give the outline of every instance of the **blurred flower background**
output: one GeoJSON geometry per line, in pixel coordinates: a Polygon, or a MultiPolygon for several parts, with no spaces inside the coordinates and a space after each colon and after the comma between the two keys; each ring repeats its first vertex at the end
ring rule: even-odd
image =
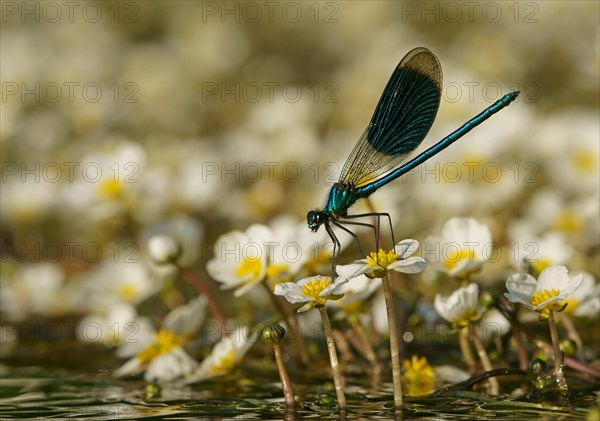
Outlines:
{"type": "MultiPolygon", "coordinates": [[[[400,59],[413,47],[426,46],[438,56],[444,72],[443,96],[437,119],[420,149],[429,146],[511,90],[521,90],[518,100],[435,158],[372,195],[374,208],[391,214],[396,239],[415,238],[429,267],[418,277],[397,285],[398,290],[420,293],[422,320],[427,320],[436,294],[449,295],[459,286],[434,268],[447,266],[446,242],[422,243],[427,236],[438,236],[446,219],[473,216],[491,235],[492,247],[482,251],[488,261],[476,275],[477,282],[502,292],[507,275],[532,267],[538,273],[550,265],[565,265],[573,272],[585,271],[592,291],[600,273],[600,163],[599,116],[600,46],[599,5],[596,1],[508,2],[233,2],[121,2],[3,2],[0,43],[2,90],[0,141],[2,151],[0,316],[3,353],[17,359],[56,360],[37,345],[16,356],[21,343],[47,343],[44,325],[57,322],[63,330],[83,320],[98,327],[94,332],[80,328],[72,337],[60,329],[58,336],[102,352],[121,345],[132,322],[150,335],[168,313],[192,301],[197,294],[170,271],[150,262],[147,243],[153,235],[171,235],[181,246],[180,264],[204,276],[228,318],[257,323],[269,316],[264,297],[255,291],[239,297],[209,279],[205,271],[221,235],[286,216],[302,227],[308,210],[321,207],[349,152],[367,124],[387,80],[400,59]]],[[[308,254],[307,243],[323,244],[323,236],[287,233],[308,254]]],[[[361,257],[349,244],[340,263],[349,263],[361,257]]],[[[368,208],[359,201],[350,212],[362,213],[368,208]]],[[[106,367],[114,370],[124,362],[115,358],[106,367]]],[[[598,344],[598,329],[584,340],[598,344]]],[[[589,316],[598,323],[598,309],[589,316]]]]}

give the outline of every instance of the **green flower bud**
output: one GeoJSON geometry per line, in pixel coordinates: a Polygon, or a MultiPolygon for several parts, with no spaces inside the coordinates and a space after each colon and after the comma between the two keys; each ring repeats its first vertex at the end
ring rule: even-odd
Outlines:
{"type": "Polygon", "coordinates": [[[263,330],[262,335],[263,340],[269,343],[277,344],[284,338],[285,334],[285,329],[281,325],[277,324],[271,324],[263,330]]]}
{"type": "Polygon", "coordinates": [[[530,370],[532,374],[537,376],[538,375],[542,373],[547,370],[547,366],[546,362],[538,358],[535,359],[530,362],[530,370]]]}
{"type": "Polygon", "coordinates": [[[577,346],[573,340],[567,338],[561,341],[559,347],[560,345],[560,349],[564,354],[565,355],[571,357],[575,355],[577,350],[577,346]]]}
{"type": "Polygon", "coordinates": [[[161,393],[161,386],[155,383],[147,383],[145,386],[145,397],[149,399],[152,398],[160,397],[161,393]]]}
{"type": "Polygon", "coordinates": [[[483,291],[480,296],[480,303],[483,307],[487,309],[492,308],[496,300],[494,296],[490,293],[487,291],[483,291]]]}

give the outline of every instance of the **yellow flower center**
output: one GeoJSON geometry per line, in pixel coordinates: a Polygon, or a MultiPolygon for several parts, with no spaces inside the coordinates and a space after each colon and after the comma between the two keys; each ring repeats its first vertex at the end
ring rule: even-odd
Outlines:
{"type": "Polygon", "coordinates": [[[580,220],[574,213],[569,211],[566,211],[559,214],[555,219],[553,223],[553,227],[558,230],[570,232],[575,232],[579,230],[582,224],[580,220]]]}
{"type": "Polygon", "coordinates": [[[449,271],[455,268],[460,260],[466,260],[470,261],[474,260],[475,256],[473,250],[466,249],[462,250],[458,250],[451,253],[444,260],[442,264],[445,269],[449,271]]]}
{"type": "Polygon", "coordinates": [[[260,275],[262,268],[261,263],[259,258],[255,258],[245,257],[243,261],[237,266],[236,271],[236,275],[240,278],[249,278],[249,280],[254,280],[260,275]]]}
{"type": "Polygon", "coordinates": [[[408,396],[419,396],[428,394],[433,392],[434,389],[435,375],[433,368],[429,365],[425,357],[419,358],[414,354],[410,360],[403,360],[404,372],[403,379],[406,387],[405,389],[408,396]]]}
{"type": "Polygon", "coordinates": [[[138,297],[138,293],[137,289],[131,284],[125,283],[121,285],[120,285],[118,289],[118,293],[121,298],[126,301],[131,301],[136,300],[134,299],[138,297]]]}
{"type": "Polygon", "coordinates": [[[302,285],[302,293],[307,296],[313,298],[318,305],[323,305],[327,301],[327,297],[320,297],[319,294],[326,288],[331,285],[331,279],[327,277],[319,277],[314,280],[309,281],[302,285]]]}
{"type": "Polygon", "coordinates": [[[572,155],[572,161],[575,166],[580,172],[584,173],[588,173],[594,170],[595,164],[595,160],[593,154],[587,152],[582,150],[580,150],[572,155]]]}
{"type": "Polygon", "coordinates": [[[549,291],[546,289],[533,293],[530,302],[532,305],[537,306],[550,299],[559,295],[560,291],[553,288],[549,291]]]}
{"type": "Polygon", "coordinates": [[[468,325],[472,322],[477,320],[477,318],[478,314],[477,309],[471,308],[466,310],[462,313],[462,314],[455,318],[452,322],[458,325],[463,327],[468,325]]]}
{"type": "Polygon", "coordinates": [[[234,350],[230,350],[224,355],[211,365],[211,370],[214,374],[219,375],[226,374],[232,370],[236,363],[234,350]]]}
{"type": "Polygon", "coordinates": [[[141,363],[149,363],[159,356],[169,353],[173,349],[183,345],[183,339],[171,331],[165,329],[161,329],[156,333],[154,335],[154,343],[145,347],[142,351],[138,353],[137,358],[143,362],[141,363]]]}
{"type": "MultiPolygon", "coordinates": [[[[538,291],[533,294],[530,300],[530,303],[535,306],[538,306],[548,300],[559,295],[560,291],[553,288],[549,292],[548,290],[538,291]]],[[[538,319],[543,320],[548,319],[551,315],[553,311],[561,311],[565,308],[563,303],[560,301],[554,301],[545,305],[537,310],[540,314],[538,319]]]]}
{"type": "Polygon", "coordinates": [[[382,267],[386,268],[390,265],[398,260],[398,255],[392,250],[386,252],[381,248],[378,253],[372,252],[370,254],[367,258],[367,262],[366,266],[372,268],[382,267]]]}
{"type": "Polygon", "coordinates": [[[104,180],[99,186],[101,194],[108,198],[117,198],[122,194],[123,190],[123,184],[113,178],[109,178],[111,179],[104,180]]]}

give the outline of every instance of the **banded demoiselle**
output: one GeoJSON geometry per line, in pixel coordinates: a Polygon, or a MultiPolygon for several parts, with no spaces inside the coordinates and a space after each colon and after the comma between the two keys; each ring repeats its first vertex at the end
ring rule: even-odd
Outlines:
{"type": "Polygon", "coordinates": [[[438,58],[426,48],[420,47],[408,52],[395,69],[383,92],[368,126],[361,136],[344,165],[338,182],[332,186],[325,207],[321,210],[309,211],[307,215],[308,227],[315,232],[323,224],[333,242],[333,262],[334,268],[340,248],[340,243],[333,231],[331,224],[351,234],[356,239],[356,235],[342,224],[369,226],[375,229],[377,249],[379,229],[370,224],[349,220],[368,216],[376,217],[378,226],[380,217],[385,216],[389,222],[391,231],[391,219],[388,213],[366,213],[354,215],[348,215],[347,211],[358,199],[366,198],[381,187],[405,174],[449,146],[484,121],[508,105],[518,97],[519,91],[508,93],[446,137],[405,164],[399,165],[420,145],[433,123],[440,103],[442,83],[442,71],[438,58]]]}

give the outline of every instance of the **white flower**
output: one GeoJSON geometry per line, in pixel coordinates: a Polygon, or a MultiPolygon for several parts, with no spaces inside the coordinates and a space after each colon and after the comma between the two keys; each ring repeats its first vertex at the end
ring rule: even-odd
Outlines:
{"type": "Polygon", "coordinates": [[[89,343],[101,343],[108,347],[131,343],[137,344],[141,338],[145,337],[147,332],[152,329],[149,319],[145,317],[139,317],[135,308],[132,304],[125,302],[114,302],[96,313],[85,317],[78,323],[76,332],[79,340],[89,343]]]}
{"type": "MultiPolygon", "coordinates": [[[[151,238],[165,236],[169,237],[178,244],[180,254],[177,260],[184,267],[190,265],[196,261],[200,253],[202,240],[204,233],[204,227],[199,221],[184,214],[178,214],[156,224],[151,225],[142,232],[141,237],[141,242],[150,245],[151,238]]],[[[172,246],[170,246],[172,254],[172,246]]],[[[153,250],[149,250],[151,254],[153,250]]]]}
{"type": "Polygon", "coordinates": [[[16,176],[11,177],[6,175],[2,182],[2,200],[0,208],[0,215],[6,227],[13,226],[17,226],[24,223],[29,224],[40,221],[56,210],[62,209],[62,205],[57,194],[60,184],[47,181],[42,177],[39,181],[33,182],[26,180],[21,180],[25,173],[22,173],[18,179],[16,176]]]}
{"type": "Polygon", "coordinates": [[[151,276],[145,265],[138,261],[135,255],[135,249],[114,250],[115,256],[120,256],[121,261],[115,261],[108,259],[93,269],[90,273],[86,274],[83,287],[86,294],[91,298],[88,303],[88,307],[100,309],[116,301],[122,301],[137,304],[156,293],[162,287],[163,282],[151,276]]]}
{"type": "Polygon", "coordinates": [[[309,255],[305,253],[301,245],[298,240],[302,233],[308,231],[305,223],[301,223],[294,218],[285,215],[273,219],[270,223],[270,227],[272,231],[272,239],[268,247],[269,256],[267,270],[267,279],[272,290],[276,284],[280,282],[288,281],[299,272],[309,255]]]}
{"type": "MultiPolygon", "coordinates": [[[[513,263],[516,268],[524,271],[531,267],[536,274],[541,273],[547,267],[566,264],[573,253],[573,248],[566,240],[563,234],[559,232],[546,232],[542,237],[528,236],[525,228],[518,239],[516,239],[514,249],[515,253],[513,263]]],[[[517,226],[513,225],[513,229],[517,226]]]]}
{"type": "Polygon", "coordinates": [[[190,383],[197,382],[231,373],[239,364],[243,357],[258,338],[258,333],[247,326],[244,326],[237,329],[225,338],[214,347],[210,355],[204,359],[198,368],[185,379],[185,383],[190,383]]]}
{"type": "Polygon", "coordinates": [[[478,324],[477,329],[482,340],[488,343],[492,342],[502,337],[510,332],[512,327],[510,322],[500,311],[495,308],[490,308],[484,315],[478,324]]]}
{"type": "Polygon", "coordinates": [[[176,263],[178,258],[181,253],[181,248],[178,242],[173,237],[166,235],[158,235],[151,238],[148,242],[148,249],[150,256],[155,263],[159,264],[176,263]]]}
{"type": "Polygon", "coordinates": [[[577,317],[582,317],[597,318],[600,312],[600,284],[597,284],[594,276],[587,272],[581,271],[580,273],[583,277],[581,285],[564,301],[568,304],[565,311],[577,317]]]}
{"type": "Polygon", "coordinates": [[[133,358],[124,363],[120,368],[115,371],[115,375],[119,377],[135,375],[144,371],[144,378],[149,381],[171,381],[178,377],[188,374],[198,365],[191,357],[189,357],[183,349],[184,339],[173,332],[165,329],[161,329],[153,335],[153,342],[147,345],[133,358]]]}
{"type": "Polygon", "coordinates": [[[206,268],[210,276],[217,281],[222,283],[224,289],[237,288],[234,295],[240,296],[253,287],[264,280],[266,275],[268,259],[268,251],[265,244],[270,243],[272,236],[270,229],[264,225],[254,224],[249,227],[246,232],[234,231],[220,237],[215,244],[215,257],[208,262],[206,268]]]}
{"type": "Polygon", "coordinates": [[[572,278],[569,277],[567,268],[563,266],[553,266],[544,270],[540,275],[537,281],[531,275],[524,273],[513,274],[506,280],[506,287],[509,292],[504,294],[509,301],[522,304],[528,308],[539,312],[541,320],[549,318],[552,311],[563,311],[565,303],[561,302],[571,295],[581,284],[583,280],[583,275],[578,275],[572,278]]]}
{"type": "Polygon", "coordinates": [[[123,210],[129,204],[127,199],[131,200],[140,186],[140,181],[146,160],[146,151],[138,142],[117,140],[112,146],[111,150],[95,151],[81,159],[81,166],[77,168],[77,178],[63,187],[62,197],[70,210],[88,212],[87,216],[93,220],[101,220],[111,216],[123,210]]]}
{"type": "Polygon", "coordinates": [[[336,270],[340,276],[351,278],[365,274],[368,278],[379,278],[384,277],[387,271],[392,270],[404,273],[417,273],[422,272],[426,265],[426,261],[421,257],[416,256],[410,257],[416,250],[419,246],[418,241],[411,239],[405,239],[396,244],[393,250],[387,252],[380,249],[378,253],[373,252],[365,259],[358,260],[351,264],[337,267],[336,270]]]}
{"type": "Polygon", "coordinates": [[[189,374],[197,367],[198,363],[185,352],[184,347],[187,341],[197,333],[205,317],[206,311],[206,299],[200,296],[185,305],[175,308],[165,317],[161,329],[157,332],[150,329],[141,330],[139,337],[135,342],[125,343],[118,353],[120,357],[136,355],[115,371],[115,376],[128,376],[144,372],[144,378],[148,381],[171,381],[189,374]]]}
{"type": "Polygon", "coordinates": [[[488,259],[492,250],[492,242],[490,230],[487,226],[479,223],[475,219],[468,217],[456,217],[448,220],[442,228],[441,236],[430,236],[425,239],[426,258],[428,262],[432,262],[436,270],[444,272],[451,276],[458,276],[479,270],[488,259]]]}
{"type": "Polygon", "coordinates": [[[82,301],[82,293],[76,282],[65,282],[65,273],[60,265],[52,263],[31,263],[16,267],[14,273],[3,273],[0,279],[0,306],[2,313],[7,314],[11,319],[16,320],[26,318],[29,314],[48,315],[57,315],[77,311],[82,301]]]}
{"type": "Polygon", "coordinates": [[[445,319],[450,322],[461,326],[465,326],[471,323],[478,321],[483,313],[484,309],[479,306],[479,290],[477,284],[472,283],[465,287],[461,287],[455,291],[448,297],[444,297],[439,294],[435,295],[434,306],[437,312],[445,319]]]}
{"type": "Polygon", "coordinates": [[[315,307],[320,307],[324,306],[327,300],[335,300],[341,298],[339,294],[338,287],[343,283],[347,282],[347,278],[339,277],[333,280],[329,277],[323,276],[315,276],[302,279],[296,282],[286,282],[277,284],[275,288],[274,294],[284,296],[288,302],[293,304],[298,303],[307,303],[297,310],[300,312],[306,311],[315,307]]]}
{"type": "Polygon", "coordinates": [[[192,372],[199,364],[180,347],[176,347],[169,351],[171,352],[164,353],[155,358],[147,368],[144,377],[145,381],[161,381],[168,382],[184,376],[192,372]]]}

